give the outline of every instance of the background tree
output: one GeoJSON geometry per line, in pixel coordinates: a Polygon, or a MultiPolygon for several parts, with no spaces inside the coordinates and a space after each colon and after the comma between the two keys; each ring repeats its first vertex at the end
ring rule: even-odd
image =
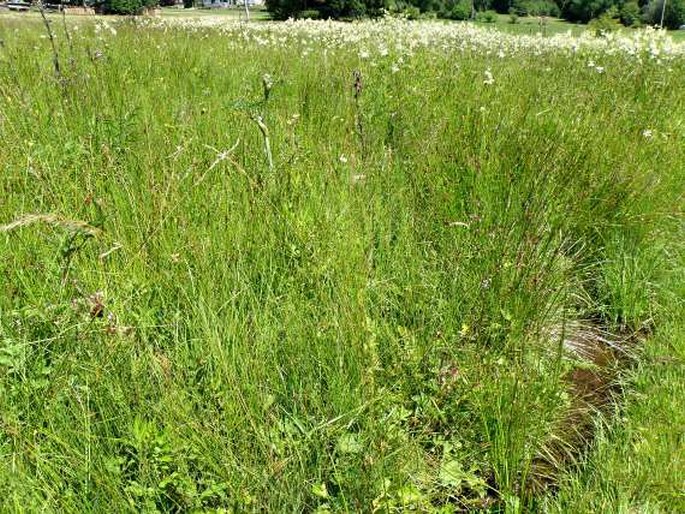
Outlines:
{"type": "Polygon", "coordinates": [[[108,14],[131,15],[140,14],[147,8],[153,8],[159,6],[159,0],[104,0],[100,5],[104,13],[108,14]]]}
{"type": "Polygon", "coordinates": [[[275,19],[286,19],[291,17],[295,18],[299,17],[302,13],[314,11],[318,13],[319,17],[336,19],[347,18],[357,18],[366,16],[373,17],[380,15],[388,5],[386,0],[270,0],[266,0],[265,4],[267,9],[275,19]]]}
{"type": "Polygon", "coordinates": [[[578,21],[586,23],[593,19],[599,17],[602,13],[606,12],[609,8],[615,4],[615,0],[570,0],[561,7],[561,15],[566,19],[574,22],[578,21]]]}
{"type": "Polygon", "coordinates": [[[641,23],[641,11],[640,7],[636,1],[628,1],[620,8],[619,12],[620,16],[620,20],[622,24],[629,27],[634,26],[639,26],[641,23]]]}
{"type": "Polygon", "coordinates": [[[647,24],[654,25],[660,25],[663,10],[663,26],[670,29],[676,29],[685,24],[685,0],[654,0],[646,6],[644,19],[647,24]],[[666,1],[665,11],[664,9],[664,1],[666,1]]]}
{"type": "Polygon", "coordinates": [[[279,20],[284,20],[293,17],[297,17],[298,14],[306,9],[305,0],[265,0],[266,9],[271,13],[273,18],[279,20]]]}

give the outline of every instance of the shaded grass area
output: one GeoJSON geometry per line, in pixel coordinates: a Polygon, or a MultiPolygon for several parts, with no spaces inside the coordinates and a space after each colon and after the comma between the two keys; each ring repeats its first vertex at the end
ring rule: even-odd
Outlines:
{"type": "Polygon", "coordinates": [[[611,428],[602,428],[592,451],[580,471],[567,477],[562,484],[560,496],[555,500],[553,511],[595,512],[599,510],[609,510],[613,512],[627,512],[637,508],[649,512],[681,512],[685,506],[682,491],[685,464],[682,457],[683,435],[683,374],[682,354],[674,350],[672,341],[682,339],[682,330],[672,330],[669,326],[662,342],[654,343],[643,369],[638,370],[631,383],[632,392],[625,407],[618,412],[620,422],[611,428]]]}
{"type": "MultiPolygon", "coordinates": [[[[162,17],[181,18],[191,18],[213,16],[223,17],[227,20],[246,20],[244,5],[230,8],[206,9],[190,9],[162,8],[161,13],[162,17]]],[[[263,6],[249,6],[250,21],[268,20],[272,17],[263,6]]]]}
{"type": "Polygon", "coordinates": [[[648,512],[681,512],[685,507],[682,485],[685,480],[685,460],[682,455],[685,438],[685,356],[681,342],[685,333],[683,325],[682,306],[685,263],[681,244],[680,251],[673,255],[674,263],[673,287],[664,293],[668,301],[656,334],[646,344],[638,365],[625,375],[624,382],[627,393],[623,405],[616,406],[614,423],[600,425],[592,449],[576,470],[570,470],[563,478],[558,497],[547,507],[554,512],[595,512],[600,511],[623,512],[637,511],[648,512]]]}
{"type": "MultiPolygon", "coordinates": [[[[478,25],[491,27],[506,33],[526,35],[535,35],[540,34],[544,36],[550,36],[569,33],[575,36],[581,36],[585,31],[590,30],[586,24],[572,23],[562,19],[547,17],[543,19],[536,17],[519,17],[516,23],[511,23],[511,18],[506,15],[498,15],[495,23],[477,23],[478,25]]],[[[674,41],[679,42],[685,41],[685,30],[671,30],[667,32],[674,41]]],[[[629,35],[639,29],[625,27],[621,27],[617,30],[624,35],[629,35]]]]}
{"type": "Polygon", "coordinates": [[[582,24],[575,24],[559,18],[526,16],[516,18],[516,23],[511,23],[510,15],[498,14],[495,23],[487,23],[481,22],[477,25],[488,26],[509,33],[527,35],[534,35],[538,34],[547,35],[552,35],[566,33],[570,33],[575,36],[578,36],[587,30],[587,26],[582,24]]]}
{"type": "MultiPolygon", "coordinates": [[[[683,311],[675,292],[684,156],[682,62],[639,64],[623,56],[552,55],[494,59],[481,53],[422,49],[411,55],[392,49],[384,60],[362,59],[356,49],[331,51],[304,38],[277,45],[243,44],[239,34],[118,24],[115,31],[85,23],[67,37],[54,22],[63,67],[56,78],[49,45],[37,22],[2,20],[0,138],[13,149],[0,155],[0,224],[16,224],[0,233],[0,489],[6,511],[215,511],[219,509],[282,511],[520,510],[538,508],[543,496],[530,494],[535,461],[565,435],[564,421],[573,403],[564,377],[581,364],[563,348],[560,326],[589,318],[613,331],[630,333],[668,324],[683,311]],[[590,56],[604,66],[603,74],[586,64],[590,56]],[[265,157],[266,134],[274,165],[265,157]]],[[[642,473],[652,468],[644,453],[625,457],[628,439],[619,432],[601,439],[583,474],[570,478],[557,501],[602,506],[613,497],[599,475],[603,465],[618,473],[621,458],[634,459],[642,473]]],[[[665,367],[663,387],[653,382],[662,372],[651,356],[679,359],[677,338],[658,334],[634,382],[635,394],[654,394],[652,402],[627,407],[626,434],[663,405],[667,411],[679,381],[678,367],[665,367]]],[[[663,486],[643,497],[619,496],[628,506],[637,498],[664,504],[683,469],[676,461],[663,486]]],[[[548,464],[563,470],[570,457],[553,454],[548,464]]],[[[657,453],[682,441],[645,443],[657,453]]],[[[667,428],[653,416],[655,435],[667,428]]],[[[629,473],[626,490],[640,483],[629,473]]]]}

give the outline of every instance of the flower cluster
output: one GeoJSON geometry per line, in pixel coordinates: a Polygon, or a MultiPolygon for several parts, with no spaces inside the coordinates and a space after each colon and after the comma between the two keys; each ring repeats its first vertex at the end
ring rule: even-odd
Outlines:
{"type": "Polygon", "coordinates": [[[612,33],[600,38],[588,31],[577,37],[570,32],[552,36],[507,34],[494,29],[481,27],[468,23],[414,22],[396,18],[350,23],[310,20],[294,20],[253,24],[238,23],[219,16],[208,16],[194,19],[148,20],[138,26],[151,26],[169,30],[178,27],[194,31],[211,31],[227,37],[227,42],[238,47],[246,43],[264,47],[296,46],[303,57],[315,52],[331,53],[341,50],[355,49],[360,59],[367,60],[412,56],[417,50],[465,52],[500,58],[522,55],[544,56],[550,52],[597,55],[621,55],[632,56],[641,61],[645,59],[666,61],[685,56],[685,44],[675,42],[663,31],[649,27],[642,30],[633,30],[628,34],[612,33]]]}

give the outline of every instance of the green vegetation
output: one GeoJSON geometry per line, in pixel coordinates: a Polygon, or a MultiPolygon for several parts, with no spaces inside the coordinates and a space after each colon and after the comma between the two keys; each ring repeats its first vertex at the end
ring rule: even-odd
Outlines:
{"type": "Polygon", "coordinates": [[[158,0],[103,0],[102,5],[103,11],[108,14],[132,15],[141,13],[145,8],[153,8],[159,5],[158,0]]]}
{"type": "MultiPolygon", "coordinates": [[[[160,12],[162,18],[187,19],[208,18],[206,17],[217,18],[221,18],[227,21],[231,19],[238,21],[245,19],[245,11],[243,6],[226,9],[189,9],[167,8],[162,8],[160,12]]],[[[272,18],[263,6],[249,7],[250,21],[252,22],[262,20],[268,20],[272,18]]]]}
{"type": "Polygon", "coordinates": [[[590,456],[577,471],[564,477],[558,498],[552,511],[565,512],[682,512],[685,508],[682,486],[685,479],[685,459],[683,455],[683,435],[685,424],[685,356],[682,343],[684,334],[681,310],[674,309],[659,330],[659,335],[650,340],[637,368],[630,376],[630,389],[625,406],[616,412],[617,423],[609,429],[604,426],[590,456]]]}
{"type": "Polygon", "coordinates": [[[665,512],[683,510],[683,278],[683,185],[685,181],[685,98],[683,57],[635,55],[586,47],[576,51],[546,46],[546,38],[522,47],[514,37],[457,24],[237,25],[219,28],[133,20],[114,23],[53,19],[56,55],[38,19],[0,16],[0,30],[0,408],[0,510],[4,512],[452,512],[456,511],[665,512]],[[576,434],[570,422],[582,414],[571,376],[609,371],[619,403],[596,407],[597,430],[576,434]],[[614,341],[630,367],[605,371],[568,349],[585,334],[614,341]]]}
{"type": "Polygon", "coordinates": [[[304,0],[265,0],[266,9],[273,15],[275,19],[284,20],[291,17],[320,18],[346,19],[379,16],[387,6],[387,0],[334,0],[311,2],[304,0]]]}
{"type": "MultiPolygon", "coordinates": [[[[51,2],[46,0],[41,3],[51,6],[62,5],[79,7],[86,6],[95,8],[100,13],[105,14],[128,15],[135,15],[144,13],[147,10],[158,7],[160,4],[159,0],[66,0],[58,2],[51,2]]],[[[37,8],[41,2],[37,2],[33,5],[37,8]]]]}
{"type": "Polygon", "coordinates": [[[540,34],[546,36],[570,33],[575,36],[579,36],[584,33],[588,29],[587,25],[577,24],[573,24],[557,18],[519,17],[516,14],[515,21],[512,22],[512,15],[499,15],[495,23],[489,26],[506,33],[525,35],[533,35],[540,34]]]}
{"type": "Polygon", "coordinates": [[[644,0],[639,3],[633,0],[457,0],[321,0],[311,3],[304,0],[266,0],[266,8],[276,19],[299,18],[319,18],[348,19],[377,16],[384,11],[403,15],[411,19],[436,17],[457,20],[477,19],[487,17],[490,22],[494,21],[494,13],[507,14],[517,17],[560,17],[571,22],[586,23],[604,17],[628,27],[637,27],[644,24],[663,27],[671,29],[677,29],[685,24],[685,0],[667,0],[664,11],[664,0],[644,0]]]}

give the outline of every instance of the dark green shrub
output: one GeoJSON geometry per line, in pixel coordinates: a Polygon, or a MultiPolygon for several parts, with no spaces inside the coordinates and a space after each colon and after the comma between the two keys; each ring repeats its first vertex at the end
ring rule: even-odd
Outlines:
{"type": "Polygon", "coordinates": [[[509,21],[507,21],[511,24],[518,24],[519,22],[519,16],[515,9],[514,7],[510,8],[508,12],[509,14],[509,21]]]}
{"type": "Polygon", "coordinates": [[[145,0],[105,0],[102,5],[104,12],[108,14],[131,15],[139,14],[147,7],[153,7],[159,4],[157,1],[153,2],[149,2],[145,0]]]}
{"type": "Polygon", "coordinates": [[[321,15],[321,14],[318,10],[312,9],[308,9],[300,12],[297,16],[300,19],[320,19],[321,15]]]}
{"type": "Polygon", "coordinates": [[[560,17],[561,12],[557,4],[550,0],[517,0],[513,6],[513,10],[520,16],[543,16],[560,17]]]}
{"type": "Polygon", "coordinates": [[[598,17],[614,5],[614,0],[570,0],[562,4],[561,14],[566,19],[570,21],[578,21],[586,23],[593,19],[598,17]]]}
{"type": "Polygon", "coordinates": [[[622,24],[628,27],[635,27],[641,25],[641,11],[639,6],[636,1],[629,1],[621,6],[620,11],[620,20],[622,24]]]}
{"type": "Polygon", "coordinates": [[[421,12],[419,8],[415,6],[407,6],[407,7],[403,9],[402,13],[407,19],[411,20],[415,20],[420,18],[421,16],[421,12]]]}
{"type": "Polygon", "coordinates": [[[306,11],[309,18],[313,17],[313,11],[318,12],[318,18],[347,19],[365,17],[375,17],[381,15],[387,6],[386,0],[323,0],[312,5],[312,2],[306,3],[305,0],[266,0],[265,4],[267,9],[275,19],[283,20],[285,19],[302,17],[302,13],[306,11]]]}
{"type": "Polygon", "coordinates": [[[476,20],[483,23],[495,23],[497,20],[497,13],[492,10],[489,10],[477,13],[476,20]]]}
{"type": "Polygon", "coordinates": [[[603,36],[619,29],[620,25],[618,19],[618,9],[614,6],[613,6],[598,17],[592,20],[591,21],[588,26],[594,32],[596,36],[603,36]]]}
{"type": "Polygon", "coordinates": [[[305,10],[304,1],[302,0],[265,0],[266,9],[270,12],[273,18],[279,20],[284,20],[292,17],[296,17],[299,13],[305,10]]]}
{"type": "Polygon", "coordinates": [[[457,0],[459,1],[446,3],[439,11],[439,16],[443,18],[463,21],[470,19],[472,12],[472,3],[468,0],[457,0]]]}

